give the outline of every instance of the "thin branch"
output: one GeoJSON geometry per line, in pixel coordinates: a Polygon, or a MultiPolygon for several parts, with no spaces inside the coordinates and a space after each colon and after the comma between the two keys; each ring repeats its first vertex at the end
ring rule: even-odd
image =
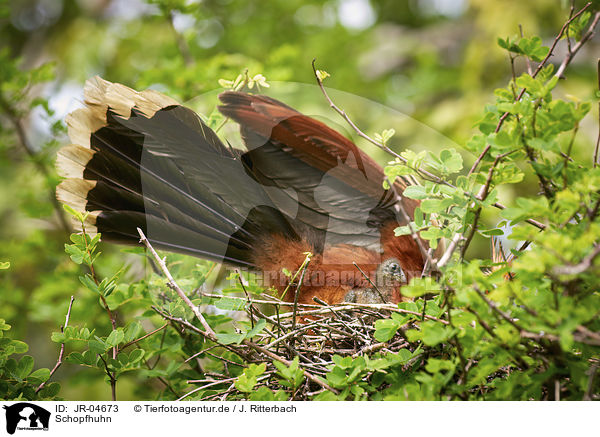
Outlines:
{"type": "MultiPolygon", "coordinates": [[[[287,360],[272,352],[248,340],[244,340],[243,343],[251,347],[257,351],[261,353],[274,360],[276,360],[284,364],[289,367],[293,363],[287,360]]],[[[305,377],[316,383],[322,387],[334,393],[335,394],[339,394],[338,390],[331,387],[325,382],[304,369],[302,369],[305,377]]]]}
{"type": "MultiPolygon", "coordinates": [[[[253,303],[261,304],[265,304],[277,306],[287,306],[292,307],[294,306],[293,302],[275,301],[256,299],[252,298],[253,303]]],[[[306,304],[298,303],[297,306],[299,308],[320,308],[320,305],[310,304],[306,304]]],[[[202,292],[201,295],[206,297],[215,298],[222,298],[225,296],[218,294],[214,294],[202,292]]],[[[227,299],[231,299],[242,300],[246,301],[247,299],[242,297],[236,296],[227,296],[227,299]]],[[[267,296],[266,294],[262,296],[267,296]]]]}
{"type": "MultiPolygon", "coordinates": [[[[13,125],[21,146],[25,151],[39,171],[44,177],[47,185],[51,177],[49,170],[44,163],[40,161],[38,154],[30,144],[21,120],[15,109],[10,106],[0,94],[0,106],[4,111],[13,125]]],[[[72,228],[65,215],[65,212],[56,197],[56,192],[54,188],[49,187],[49,199],[59,219],[61,226],[65,233],[71,234],[72,228]]]]}
{"type": "Polygon", "coordinates": [[[239,269],[235,269],[236,272],[238,276],[238,280],[246,296],[248,304],[249,304],[249,314],[250,316],[251,328],[254,329],[254,320],[253,311],[254,307],[249,294],[246,288],[242,278],[241,273],[239,269]]]}
{"type": "MultiPolygon", "coordinates": [[[[577,53],[588,40],[592,38],[595,33],[595,29],[598,24],[600,20],[600,12],[597,12],[594,16],[592,22],[585,33],[580,40],[567,54],[555,73],[555,76],[560,78],[569,64],[577,53]]],[[[590,5],[590,3],[587,4],[586,7],[590,5]]]]}
{"type": "Polygon", "coordinates": [[[169,325],[170,324],[166,323],[165,324],[158,328],[150,332],[139,338],[133,340],[127,343],[119,349],[121,350],[121,351],[130,346],[149,337],[154,334],[161,331],[169,325]]]}
{"type": "Polygon", "coordinates": [[[595,259],[600,253],[600,244],[596,244],[594,248],[591,253],[584,257],[580,263],[574,265],[556,266],[553,268],[552,273],[555,275],[576,275],[584,272],[592,266],[595,259]]]}
{"type": "MultiPolygon", "coordinates": [[[[297,312],[299,295],[302,283],[303,283],[305,273],[307,269],[308,265],[310,261],[310,255],[307,254],[305,259],[303,263],[300,268],[302,269],[298,283],[296,287],[294,298],[293,314],[292,323],[292,330],[294,330],[296,325],[296,314],[297,312]]],[[[292,340],[293,343],[293,337],[292,340]]]]}
{"type": "Polygon", "coordinates": [[[179,296],[192,311],[196,317],[200,322],[209,336],[216,340],[216,335],[214,331],[207,322],[202,314],[196,305],[194,305],[181,288],[178,286],[167,267],[164,259],[159,256],[146,237],[141,229],[137,228],[138,233],[140,236],[140,240],[149,250],[165,276],[171,288],[175,290],[179,296]]]}
{"type": "Polygon", "coordinates": [[[102,354],[98,354],[99,359],[100,358],[104,365],[105,371],[107,375],[109,378],[111,386],[111,397],[112,401],[116,401],[116,379],[114,375],[114,371],[112,374],[110,371],[107,363],[102,354]]]}
{"type": "Polygon", "coordinates": [[[591,6],[592,2],[589,2],[583,7],[574,15],[571,14],[569,19],[564,23],[558,34],[555,38],[546,57],[542,61],[538,66],[534,73],[534,78],[538,74],[548,61],[553,54],[553,52],[557,44],[562,37],[565,32],[572,22],[576,19],[587,9],[591,6]]]}
{"type": "Polygon", "coordinates": [[[436,265],[440,268],[446,265],[450,260],[454,252],[458,246],[458,243],[465,237],[460,233],[456,233],[448,246],[448,247],[436,265]]]}
{"type": "Polygon", "coordinates": [[[509,315],[505,313],[497,306],[495,302],[489,300],[479,288],[478,286],[474,284],[473,288],[476,292],[492,310],[496,313],[503,319],[513,326],[519,333],[528,332],[518,325],[509,315]]]}
{"type": "MultiPolygon", "coordinates": [[[[36,394],[45,387],[46,383],[50,380],[59,367],[61,366],[65,348],[65,344],[64,341],[61,343],[59,355],[56,364],[50,372],[48,379],[40,384],[36,389],[36,394]]],[[[65,323],[60,329],[61,333],[63,333],[65,328],[68,326],[72,305],[75,297],[71,296],[68,308],[65,319],[65,323]]]]}
{"type": "MultiPolygon", "coordinates": [[[[371,285],[377,292],[379,295],[383,303],[388,303],[384,296],[375,283],[373,283],[371,279],[369,277],[360,267],[356,262],[353,262],[353,264],[359,271],[363,276],[371,285]]],[[[328,303],[325,304],[329,305],[328,303]]]]}
{"type": "MultiPolygon", "coordinates": [[[[529,57],[525,57],[528,74],[530,75],[534,74],[532,72],[532,68],[531,63],[529,57]]],[[[519,29],[521,38],[523,38],[524,37],[523,28],[521,24],[518,25],[519,29]]]]}
{"type": "MultiPolygon", "coordinates": [[[[371,304],[355,303],[345,302],[347,303],[329,306],[338,311],[354,310],[361,309],[386,310],[403,314],[409,314],[421,317],[421,313],[415,311],[407,310],[400,308],[396,305],[392,304],[371,304]]],[[[298,315],[317,315],[329,313],[331,311],[327,308],[320,307],[322,309],[298,312],[298,315]]],[[[447,321],[429,315],[425,315],[425,318],[444,324],[448,324],[447,321]]],[[[280,315],[280,318],[288,318],[293,316],[293,313],[285,313],[280,315]]]]}

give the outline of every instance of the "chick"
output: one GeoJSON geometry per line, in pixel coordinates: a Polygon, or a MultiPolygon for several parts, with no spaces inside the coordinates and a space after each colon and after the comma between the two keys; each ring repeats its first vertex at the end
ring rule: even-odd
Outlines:
{"type": "Polygon", "coordinates": [[[389,258],[380,264],[376,272],[374,283],[376,287],[370,288],[363,288],[353,289],[348,292],[345,297],[344,302],[361,303],[365,304],[388,303],[392,301],[393,293],[403,284],[407,282],[406,276],[397,258],[389,258]]]}

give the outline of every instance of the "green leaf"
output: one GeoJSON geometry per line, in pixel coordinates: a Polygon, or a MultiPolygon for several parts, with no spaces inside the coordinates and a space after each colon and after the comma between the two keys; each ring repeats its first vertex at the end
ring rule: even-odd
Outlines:
{"type": "Polygon", "coordinates": [[[423,343],[429,346],[434,346],[440,343],[444,342],[454,334],[452,328],[445,326],[438,322],[431,321],[427,321],[421,324],[422,332],[422,339],[423,343]]]}
{"type": "Polygon", "coordinates": [[[216,335],[219,343],[226,345],[232,344],[234,343],[239,344],[245,339],[246,335],[245,333],[217,333],[216,335]]]}
{"type": "Polygon", "coordinates": [[[106,343],[108,347],[112,347],[116,346],[121,343],[124,339],[124,333],[122,329],[116,329],[118,330],[113,330],[109,335],[106,340],[106,343]]]}
{"type": "Polygon", "coordinates": [[[14,349],[14,353],[19,354],[25,353],[29,350],[29,346],[24,342],[17,340],[12,340],[11,345],[12,345],[14,349]]]}
{"type": "Polygon", "coordinates": [[[33,369],[34,363],[34,358],[28,355],[24,355],[18,363],[16,371],[18,377],[23,379],[29,375],[33,369]]]}
{"type": "Polygon", "coordinates": [[[428,197],[428,195],[424,186],[416,185],[409,185],[404,191],[403,193],[402,193],[404,197],[412,198],[413,199],[424,199],[428,197]]]}
{"type": "Polygon", "coordinates": [[[260,333],[266,326],[266,320],[262,319],[259,319],[256,323],[254,327],[254,328],[249,331],[248,332],[245,337],[249,339],[260,333]]]}
{"type": "Polygon", "coordinates": [[[39,381],[40,382],[44,382],[48,380],[50,376],[50,370],[46,368],[40,368],[30,374],[27,378],[30,379],[35,379],[39,381]]]}
{"type": "Polygon", "coordinates": [[[98,284],[97,286],[95,282],[93,279],[90,274],[87,274],[83,276],[79,276],[79,279],[82,284],[91,291],[96,292],[94,293],[99,293],[98,284]]]}
{"type": "Polygon", "coordinates": [[[142,359],[145,353],[146,352],[142,349],[137,348],[139,349],[134,349],[129,355],[129,361],[132,365],[136,363],[142,359]]]}
{"type": "Polygon", "coordinates": [[[111,347],[105,344],[105,343],[98,340],[89,340],[88,345],[89,349],[94,353],[101,354],[105,352],[106,350],[110,348],[111,347]]]}
{"type": "Polygon", "coordinates": [[[443,164],[442,173],[445,174],[451,174],[459,172],[463,167],[463,161],[462,156],[453,148],[448,149],[440,151],[440,160],[443,164]]]}
{"type": "Polygon", "coordinates": [[[527,93],[535,97],[543,97],[545,93],[543,84],[540,79],[533,78],[533,77],[526,73],[525,73],[516,79],[517,86],[521,87],[526,89],[527,93]]]}
{"type": "Polygon", "coordinates": [[[80,222],[84,222],[82,213],[75,210],[70,206],[68,204],[64,203],[63,205],[63,209],[69,214],[75,218],[80,222]]]}
{"type": "Polygon", "coordinates": [[[53,332],[51,335],[51,341],[58,343],[60,343],[64,342],[66,337],[64,333],[60,332],[53,332]]]}
{"type": "Polygon", "coordinates": [[[215,306],[220,309],[228,311],[240,311],[245,309],[248,304],[249,303],[245,301],[240,299],[235,299],[229,296],[225,296],[215,301],[215,306]]]}
{"type": "Polygon", "coordinates": [[[142,330],[142,326],[141,325],[138,321],[134,321],[127,326],[124,331],[124,339],[122,339],[126,342],[130,342],[136,339],[136,338],[142,330]]]}
{"type": "Polygon", "coordinates": [[[82,250],[75,244],[65,244],[65,252],[70,255],[70,259],[77,264],[82,264],[87,254],[84,250],[82,250]]]}
{"type": "Polygon", "coordinates": [[[386,342],[393,338],[400,326],[397,323],[397,322],[391,319],[380,319],[375,322],[375,328],[376,330],[374,336],[378,341],[382,342],[386,342]]]}
{"type": "Polygon", "coordinates": [[[2,270],[9,269],[10,267],[10,262],[0,262],[0,270],[2,270]]]}

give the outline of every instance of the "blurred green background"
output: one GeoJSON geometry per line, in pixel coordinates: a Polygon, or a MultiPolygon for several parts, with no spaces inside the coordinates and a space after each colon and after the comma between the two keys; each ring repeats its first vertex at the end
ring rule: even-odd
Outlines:
{"type": "MultiPolygon", "coordinates": [[[[57,149],[67,142],[63,116],[81,105],[83,82],[94,74],[139,89],[152,87],[183,101],[193,99],[209,113],[220,78],[233,79],[247,67],[251,75],[262,73],[272,85],[268,92],[284,96],[289,82],[314,85],[311,61],[331,74],[325,85],[350,94],[332,94],[368,134],[392,127],[398,132],[390,143],[398,152],[406,147],[436,149],[442,146],[465,144],[496,87],[504,86],[510,78],[510,62],[496,43],[497,37],[516,36],[521,25],[525,36],[540,35],[548,46],[569,14],[569,2],[554,0],[507,0],[499,2],[480,0],[333,0],[324,2],[289,0],[261,2],[233,0],[0,0],[0,203],[0,262],[10,261],[10,269],[0,271],[0,316],[13,326],[10,336],[28,342],[37,366],[53,367],[59,347],[50,341],[50,333],[62,324],[71,293],[76,297],[70,323],[110,330],[109,321],[97,304],[97,298],[84,291],[77,277],[82,273],[63,251],[69,237],[60,219],[61,210],[51,199],[58,180],[53,165],[57,149]],[[29,87],[21,72],[48,64],[31,75],[38,83],[29,87]],[[371,104],[351,95],[369,98],[371,104]]],[[[596,35],[571,64],[558,93],[582,100],[593,99],[600,40],[596,35]]],[[[61,396],[70,399],[109,399],[110,393],[98,372],[86,372],[75,366],[63,365],[54,379],[62,382],[61,396]]],[[[289,103],[310,114],[318,114],[334,121],[335,127],[350,135],[348,128],[329,109],[316,89],[295,85],[289,103]]],[[[126,278],[143,275],[140,258],[104,244],[99,275],[108,275],[127,264],[126,278]]],[[[583,122],[575,146],[578,155],[589,156],[597,135],[597,105],[583,122]]],[[[124,379],[119,385],[119,399],[139,398],[139,381],[124,379]]],[[[487,254],[490,242],[481,238],[468,254],[487,254]]],[[[526,180],[513,189],[535,193],[535,182],[526,180]]],[[[383,164],[390,158],[371,148],[370,152],[383,164]]],[[[562,60],[564,40],[559,45],[554,59],[562,60]]],[[[464,151],[465,166],[470,166],[475,157],[464,151]]],[[[501,192],[502,201],[510,204],[511,192],[501,192]]],[[[515,66],[518,74],[527,68],[520,59],[515,66]]],[[[595,1],[590,10],[598,9],[600,2],[595,1]]]]}

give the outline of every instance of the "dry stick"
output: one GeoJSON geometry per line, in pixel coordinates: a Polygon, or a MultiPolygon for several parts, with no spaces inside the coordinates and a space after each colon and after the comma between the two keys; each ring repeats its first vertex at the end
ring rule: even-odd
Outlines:
{"type": "MultiPolygon", "coordinates": [[[[391,304],[371,304],[349,303],[350,302],[344,304],[331,306],[338,311],[355,311],[358,309],[386,310],[403,314],[408,314],[421,316],[421,312],[412,311],[399,308],[395,305],[391,304]]],[[[298,312],[297,315],[303,316],[304,315],[314,315],[325,314],[331,311],[327,308],[323,308],[319,310],[311,310],[298,312]]],[[[426,314],[425,318],[448,325],[447,321],[426,314]]],[[[283,313],[280,318],[292,317],[293,313],[283,313]]]]}
{"type": "Polygon", "coordinates": [[[305,325],[299,328],[294,331],[289,332],[281,336],[274,341],[270,343],[265,347],[268,349],[272,349],[272,347],[277,345],[288,338],[292,337],[290,336],[295,336],[304,331],[306,331],[310,329],[319,324],[319,322],[313,322],[313,323],[305,325]]]}
{"type": "MultiPolygon", "coordinates": [[[[273,305],[274,306],[287,306],[292,307],[294,306],[293,302],[277,301],[254,299],[252,301],[253,303],[273,305]]],[[[321,308],[321,305],[311,304],[306,304],[298,303],[297,306],[299,308],[321,308]]],[[[199,293],[203,296],[213,298],[222,298],[225,296],[218,294],[214,294],[203,292],[199,293]]],[[[242,297],[236,296],[227,296],[228,299],[242,300],[246,301],[246,299],[242,297]]],[[[264,297],[269,296],[265,294],[264,297]]]]}
{"type": "MultiPolygon", "coordinates": [[[[388,303],[385,298],[384,296],[379,289],[372,281],[369,277],[360,267],[357,263],[353,261],[353,264],[359,271],[363,276],[372,286],[377,292],[382,300],[382,302],[387,304],[388,303]]],[[[324,304],[328,305],[328,302],[324,304]]]]}
{"type": "MultiPolygon", "coordinates": [[[[400,309],[396,306],[392,304],[368,304],[352,303],[348,302],[343,304],[333,305],[328,305],[338,311],[346,311],[350,310],[354,311],[358,309],[388,310],[400,313],[409,314],[420,315],[420,313],[408,310],[400,309]]],[[[303,304],[298,304],[298,307],[316,309],[313,311],[303,311],[297,312],[297,315],[306,315],[323,314],[327,313],[327,310],[323,309],[323,305],[303,304]]],[[[293,306],[293,303],[285,303],[287,302],[278,303],[265,300],[253,300],[254,303],[268,304],[286,306],[293,306]]],[[[447,324],[447,321],[436,318],[427,314],[425,318],[447,324]]],[[[280,319],[293,317],[293,312],[280,314],[280,319]]],[[[207,293],[202,293],[203,296],[210,297],[224,297],[221,295],[207,293]]],[[[228,296],[229,299],[242,300],[246,301],[244,297],[228,296]]],[[[274,324],[276,324],[274,320],[269,319],[268,316],[266,318],[274,324]]]]}
{"type": "MultiPolygon", "coordinates": [[[[46,384],[57,370],[62,363],[62,359],[64,354],[65,344],[63,341],[61,344],[59,355],[56,364],[50,372],[48,379],[40,384],[36,389],[36,393],[37,393],[44,388],[46,384]]],[[[75,298],[71,295],[68,310],[65,319],[65,324],[60,329],[61,333],[63,333],[65,328],[68,326],[72,305],[75,298]]]]}
{"type": "Polygon", "coordinates": [[[193,312],[196,317],[200,322],[208,335],[216,340],[216,334],[207,322],[202,314],[196,305],[194,305],[184,292],[177,284],[172,276],[165,263],[165,260],[161,258],[154,249],[140,228],[136,228],[140,236],[140,240],[150,251],[152,255],[157,262],[160,268],[167,279],[170,287],[176,291],[179,296],[184,302],[193,312]]]}
{"type": "MultiPolygon", "coordinates": [[[[554,40],[550,48],[548,53],[538,66],[532,75],[533,78],[535,78],[548,61],[553,54],[553,52],[558,42],[561,38],[563,34],[572,21],[579,17],[591,4],[589,1],[584,7],[568,20],[565,23],[554,40]]],[[[468,173],[469,177],[475,170],[491,148],[491,145],[488,144],[476,160],[468,173]]],[[[509,116],[509,112],[505,112],[500,118],[494,132],[496,133],[499,131],[507,117],[509,116]]],[[[520,100],[523,96],[527,88],[523,88],[518,95],[516,101],[520,100]]],[[[561,74],[573,57],[566,62],[562,60],[565,65],[561,64],[561,74]]],[[[595,27],[596,24],[592,23],[595,27]]],[[[589,37],[585,40],[589,39],[589,37]]]]}
{"type": "MultiPolygon", "coordinates": [[[[350,326],[345,322],[343,320],[337,312],[326,302],[316,297],[312,297],[314,301],[320,303],[330,309],[331,312],[338,321],[356,337],[362,337],[363,341],[370,341],[370,339],[362,333],[357,331],[350,326]]],[[[347,335],[347,333],[344,334],[347,335]]]]}
{"type": "Polygon", "coordinates": [[[219,385],[225,382],[227,382],[235,380],[237,378],[231,378],[226,380],[216,381],[194,389],[186,393],[177,399],[176,400],[176,401],[180,401],[196,392],[203,390],[207,388],[215,385],[219,385]]]}
{"type": "MultiPolygon", "coordinates": [[[[248,340],[244,340],[243,343],[251,347],[257,351],[260,352],[270,358],[278,361],[284,364],[289,367],[293,363],[287,360],[264,348],[248,340]]],[[[304,376],[316,383],[322,387],[334,393],[335,394],[339,394],[338,390],[331,387],[326,383],[320,379],[316,377],[307,371],[303,369],[304,376]]]]}
{"type": "Polygon", "coordinates": [[[186,363],[192,360],[205,353],[207,353],[211,350],[217,347],[219,347],[219,345],[212,345],[192,355],[185,360],[184,363],[186,363]]]}

